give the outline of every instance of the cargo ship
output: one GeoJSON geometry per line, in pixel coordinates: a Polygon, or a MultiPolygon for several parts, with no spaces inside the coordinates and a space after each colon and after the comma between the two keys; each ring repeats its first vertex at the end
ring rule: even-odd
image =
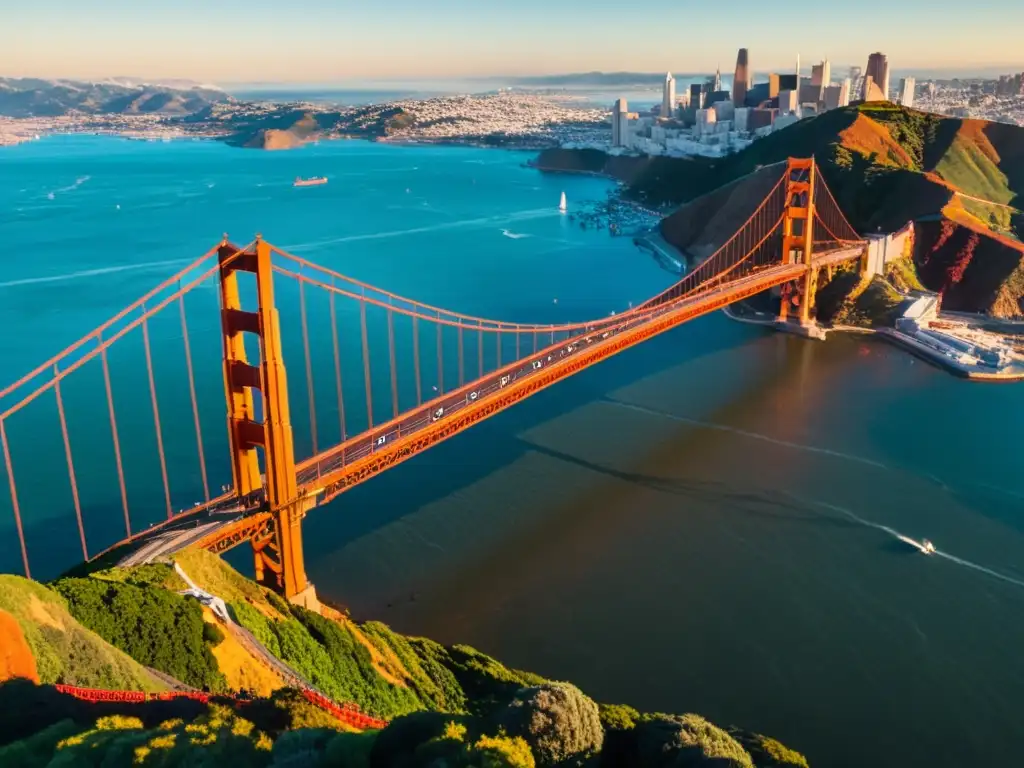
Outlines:
{"type": "Polygon", "coordinates": [[[319,176],[316,176],[305,179],[297,176],[292,186],[299,187],[312,186],[326,184],[328,180],[327,177],[319,176]]]}

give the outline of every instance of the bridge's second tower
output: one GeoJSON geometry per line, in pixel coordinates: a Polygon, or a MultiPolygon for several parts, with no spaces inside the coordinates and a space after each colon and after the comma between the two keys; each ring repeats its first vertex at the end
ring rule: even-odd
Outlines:
{"type": "MultiPolygon", "coordinates": [[[[787,161],[786,178],[786,206],[783,221],[783,263],[789,264],[799,261],[807,266],[807,272],[801,280],[799,303],[799,320],[802,325],[810,325],[810,311],[813,306],[816,287],[816,271],[811,268],[813,252],[813,223],[815,212],[814,190],[816,169],[814,159],[791,159],[787,161]]],[[[788,315],[790,299],[799,288],[791,283],[783,286],[779,319],[785,321],[788,315]]]]}
{"type": "Polygon", "coordinates": [[[302,547],[301,522],[312,502],[298,494],[285,368],[282,355],[278,315],[274,302],[270,246],[258,237],[253,249],[240,250],[224,241],[218,251],[220,282],[225,382],[234,492],[241,499],[250,499],[264,491],[271,518],[264,534],[253,538],[256,580],[295,602],[312,606],[316,601],[315,592],[306,577],[302,547]],[[238,273],[249,273],[255,276],[255,311],[243,310],[238,273]],[[258,366],[248,362],[244,342],[246,332],[258,338],[260,360],[258,366]],[[259,414],[255,408],[254,392],[261,393],[259,414]],[[258,452],[261,448],[264,459],[264,474],[260,470],[258,452]]]}

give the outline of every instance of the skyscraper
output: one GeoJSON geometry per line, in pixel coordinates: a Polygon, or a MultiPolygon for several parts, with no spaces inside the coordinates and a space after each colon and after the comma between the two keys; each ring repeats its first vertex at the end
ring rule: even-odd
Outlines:
{"type": "Polygon", "coordinates": [[[751,75],[749,67],[748,49],[744,48],[740,48],[738,53],[732,90],[732,99],[735,106],[744,106],[746,100],[746,96],[751,84],[751,75]]]}
{"type": "Polygon", "coordinates": [[[712,92],[717,92],[722,90],[722,83],[721,78],[720,65],[716,68],[716,72],[713,83],[712,92]]]}
{"type": "Polygon", "coordinates": [[[690,85],[690,107],[696,110],[703,109],[705,100],[705,87],[703,84],[695,83],[690,85]]]}
{"type": "Polygon", "coordinates": [[[626,99],[619,98],[614,104],[612,116],[612,147],[630,147],[629,135],[628,112],[628,105],[626,99]]]}
{"type": "Polygon", "coordinates": [[[869,76],[882,94],[882,100],[888,100],[890,83],[889,76],[889,68],[887,58],[885,54],[878,52],[870,54],[866,69],[864,74],[865,80],[863,95],[864,101],[873,100],[868,98],[868,92],[867,79],[869,76]]]}
{"type": "Polygon", "coordinates": [[[913,107],[914,103],[916,80],[914,77],[906,77],[901,79],[899,91],[899,103],[905,107],[913,107]]]}
{"type": "Polygon", "coordinates": [[[671,73],[667,73],[665,82],[663,88],[663,95],[661,111],[661,117],[669,119],[675,117],[676,99],[675,81],[671,73]]]}
{"type": "Polygon", "coordinates": [[[831,76],[830,63],[826,58],[821,64],[812,66],[811,85],[826,87],[831,85],[831,76]]]}

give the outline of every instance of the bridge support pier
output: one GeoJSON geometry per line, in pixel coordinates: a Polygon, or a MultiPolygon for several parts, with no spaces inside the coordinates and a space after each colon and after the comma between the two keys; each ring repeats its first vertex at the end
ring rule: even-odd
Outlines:
{"type": "Polygon", "coordinates": [[[279,321],[274,302],[270,246],[257,236],[255,249],[242,251],[224,241],[219,250],[222,326],[229,437],[232,456],[233,486],[236,497],[250,501],[260,497],[272,517],[264,533],[252,539],[257,581],[283,595],[287,599],[305,604],[316,603],[315,593],[305,574],[300,521],[315,502],[298,494],[285,368],[281,348],[279,321]],[[243,311],[237,276],[241,271],[255,275],[257,307],[255,311],[243,311]],[[259,338],[259,364],[248,363],[244,343],[244,332],[259,338]],[[261,393],[261,421],[256,420],[254,392],[261,393]],[[264,473],[260,472],[258,452],[263,453],[264,473]]]}

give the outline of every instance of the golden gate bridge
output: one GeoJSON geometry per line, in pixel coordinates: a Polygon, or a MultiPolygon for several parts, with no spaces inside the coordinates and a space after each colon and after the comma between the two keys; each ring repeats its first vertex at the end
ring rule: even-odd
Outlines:
{"type": "Polygon", "coordinates": [[[15,424],[27,407],[45,396],[55,405],[68,490],[83,560],[114,550],[131,552],[126,564],[193,546],[220,553],[248,540],[254,549],[256,579],[297,603],[315,605],[316,597],[304,569],[300,522],[311,509],[555,383],[682,323],[776,286],[782,286],[780,320],[809,325],[818,273],[855,260],[866,270],[866,245],[848,222],[811,159],[792,159],[779,166],[779,180],[740,228],[712,254],[671,287],[628,311],[592,320],[559,324],[512,323],[467,315],[409,299],[353,279],[275,247],[260,237],[243,247],[225,240],[138,300],[0,392],[0,443],[23,573],[31,576],[30,553],[48,546],[48,536],[27,537],[21,511],[37,494],[19,483],[20,468],[31,464],[38,430],[23,427],[15,441],[15,424]],[[224,389],[231,482],[212,490],[209,428],[204,436],[199,398],[213,382],[199,380],[185,297],[206,290],[217,297],[219,316],[218,388],[224,389]],[[311,455],[298,460],[274,282],[297,285],[311,455]],[[96,454],[107,439],[111,449],[108,497],[115,483],[125,535],[97,546],[88,539],[78,451],[96,454]],[[179,432],[191,421],[201,498],[189,498],[190,508],[175,510],[165,430],[171,419],[179,432]],[[147,446],[125,434],[151,423],[159,469],[163,521],[142,530],[132,520],[141,494],[148,514],[153,512],[153,490],[129,484],[130,468],[147,446]],[[140,342],[146,376],[132,391],[148,390],[148,412],[128,414],[118,403],[111,375],[128,363],[112,359],[117,349],[140,342]],[[166,384],[154,352],[153,327],[179,326],[186,386],[166,384]],[[66,391],[73,378],[89,376],[105,402],[82,401],[93,423],[83,434],[73,433],[66,391]],[[325,323],[309,322],[312,295],[326,296],[325,323]],[[317,406],[337,414],[337,429],[327,437],[317,406]],[[330,361],[330,375],[313,376],[316,351],[330,361]],[[325,403],[326,380],[334,382],[325,403]],[[167,416],[167,400],[178,404],[167,416]]]}

